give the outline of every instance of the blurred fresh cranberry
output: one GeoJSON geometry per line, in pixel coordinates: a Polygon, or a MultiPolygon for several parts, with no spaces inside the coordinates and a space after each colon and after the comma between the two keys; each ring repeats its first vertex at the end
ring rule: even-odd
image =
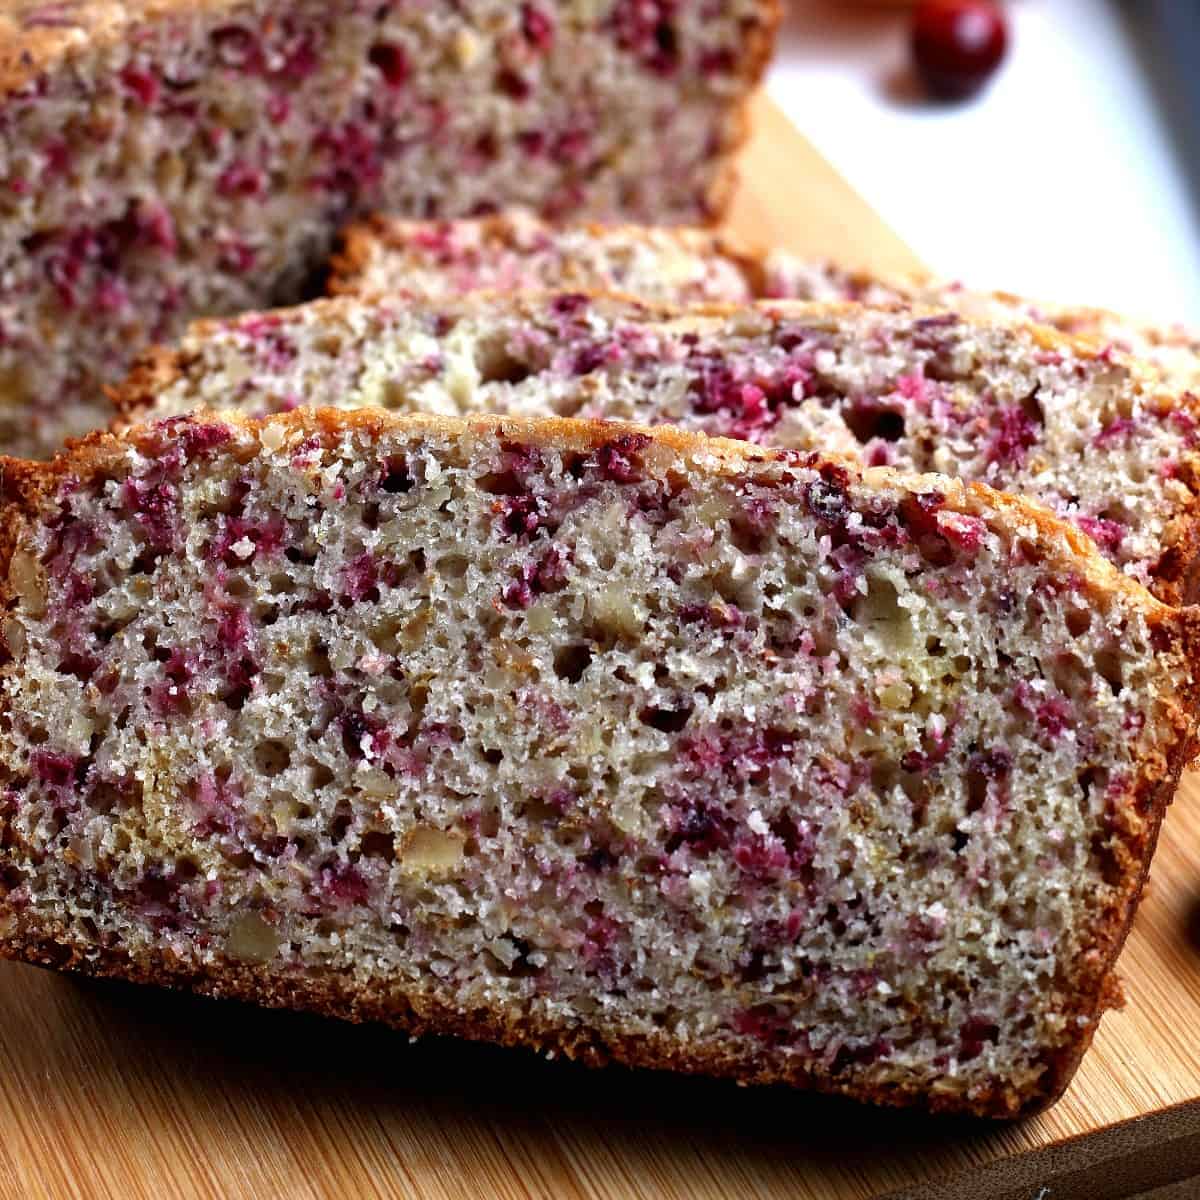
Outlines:
{"type": "Polygon", "coordinates": [[[964,99],[979,91],[999,66],[1006,53],[1008,37],[1006,19],[1000,7],[991,0],[922,0],[913,11],[912,52],[916,66],[931,94],[942,99],[964,99]]]}

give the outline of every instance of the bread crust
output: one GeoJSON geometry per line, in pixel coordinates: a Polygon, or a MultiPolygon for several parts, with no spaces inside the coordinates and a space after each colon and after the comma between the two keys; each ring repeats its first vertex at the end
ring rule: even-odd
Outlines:
{"type": "MultiPolygon", "coordinates": [[[[940,492],[950,509],[972,515],[1000,513],[1015,526],[1032,527],[1046,560],[1079,576],[1095,598],[1118,594],[1143,614],[1177,673],[1158,750],[1144,756],[1115,811],[1112,859],[1120,880],[1111,902],[1090,926],[1090,938],[1059,982],[1070,1032],[1045,1054],[1043,1076],[1027,1091],[997,1079],[984,1095],[933,1094],[913,1085],[868,1085],[812,1075],[795,1065],[774,1066],[732,1049],[685,1047],[665,1035],[631,1038],[614,1029],[566,1029],[510,1011],[460,1011],[451,995],[374,983],[360,986],[342,977],[252,965],[221,956],[209,964],[188,962],[158,951],[142,954],[86,943],[63,927],[30,919],[0,897],[0,955],[58,969],[181,988],[278,1007],[301,1008],[354,1021],[377,1020],[416,1034],[448,1034],[558,1052],[594,1066],[608,1062],[727,1077],[754,1084],[785,1083],[879,1103],[1006,1118],[1039,1111],[1061,1096],[1089,1045],[1099,1018],[1118,996],[1113,970],[1144,886],[1163,816],[1190,752],[1200,684],[1200,610],[1168,608],[1110,564],[1078,529],[1028,501],[939,476],[904,477],[884,467],[860,472],[866,482],[940,492]]],[[[165,427],[217,422],[253,431],[272,425],[294,436],[332,440],[352,431],[374,438],[388,432],[439,437],[501,436],[544,447],[588,452],[623,434],[636,434],[672,453],[702,459],[713,472],[737,471],[748,463],[777,461],[817,466],[828,461],[856,473],[855,466],[820,456],[773,450],[676,429],[559,418],[455,417],[427,414],[391,414],[378,410],[301,409],[259,420],[236,414],[201,414],[115,434],[98,432],[73,444],[55,462],[39,464],[0,458],[0,611],[15,602],[7,568],[24,524],[35,521],[63,481],[113,477],[129,445],[150,451],[161,442],[165,427]]]]}

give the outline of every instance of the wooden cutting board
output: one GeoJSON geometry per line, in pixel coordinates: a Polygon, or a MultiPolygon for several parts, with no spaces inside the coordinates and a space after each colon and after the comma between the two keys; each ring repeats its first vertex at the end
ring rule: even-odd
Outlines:
{"type": "MultiPolygon", "coordinates": [[[[0,1196],[15,1197],[410,1197],[425,1200],[731,1200],[735,1198],[989,1200],[1184,1200],[1200,1193],[1200,955],[1200,775],[1186,781],[1165,826],[1149,892],[1121,961],[1129,1004],[1107,1017],[1067,1097],[1049,1113],[1024,1123],[1001,1125],[880,1112],[828,1099],[615,1069],[598,1073],[516,1052],[433,1040],[416,1044],[387,1031],[111,984],[77,981],[23,966],[0,963],[0,1196]]],[[[917,266],[912,254],[769,104],[763,103],[731,224],[742,236],[891,271],[917,266]]]]}

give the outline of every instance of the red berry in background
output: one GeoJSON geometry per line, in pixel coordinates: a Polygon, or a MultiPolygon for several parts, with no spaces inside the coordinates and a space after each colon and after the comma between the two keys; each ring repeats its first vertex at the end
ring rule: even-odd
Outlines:
{"type": "Polygon", "coordinates": [[[942,99],[964,99],[978,92],[1002,62],[1007,48],[1007,23],[999,6],[991,0],[923,0],[913,12],[912,51],[916,66],[931,94],[942,99]]]}

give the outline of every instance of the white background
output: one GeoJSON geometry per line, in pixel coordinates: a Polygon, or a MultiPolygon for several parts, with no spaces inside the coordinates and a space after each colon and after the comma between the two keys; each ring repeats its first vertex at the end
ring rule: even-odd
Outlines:
{"type": "Polygon", "coordinates": [[[1171,86],[1166,66],[1149,53],[1136,0],[1009,0],[1010,56],[984,95],[964,105],[933,106],[916,94],[907,71],[907,13],[865,0],[784,0],[788,11],[767,88],[795,124],[937,274],[1054,300],[1092,303],[1141,315],[1200,323],[1200,228],[1196,199],[1155,85],[1171,86]]]}

